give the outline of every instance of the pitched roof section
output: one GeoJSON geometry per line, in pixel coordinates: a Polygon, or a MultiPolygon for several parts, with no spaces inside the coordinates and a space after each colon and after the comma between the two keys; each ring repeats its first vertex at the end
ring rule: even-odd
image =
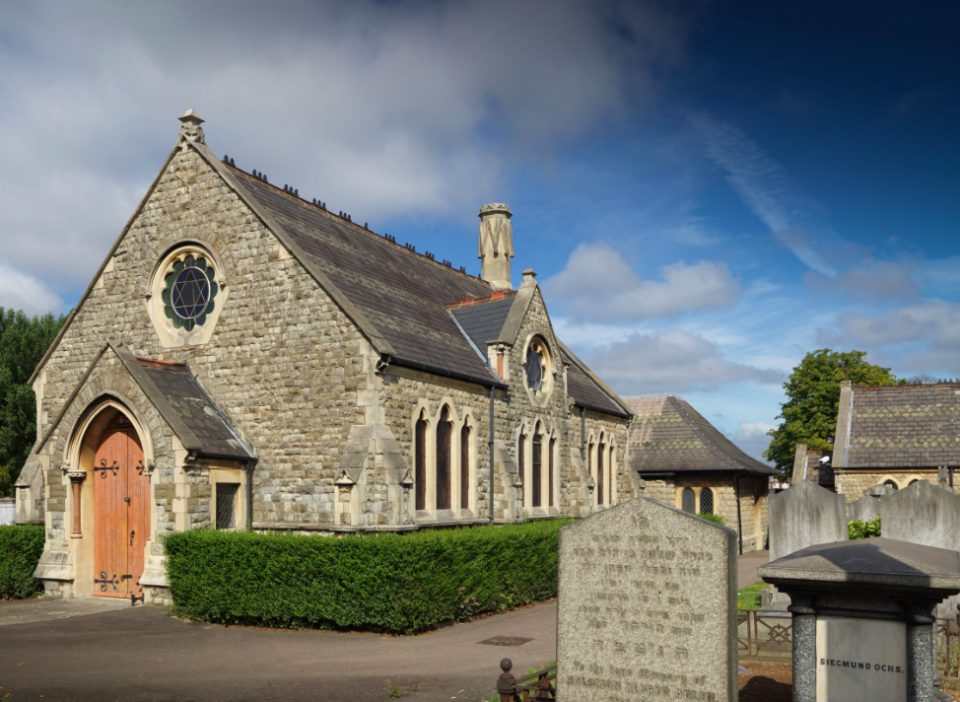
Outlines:
{"type": "Polygon", "coordinates": [[[230,169],[242,179],[242,185],[307,256],[310,264],[321,271],[394,349],[393,362],[431,370],[453,371],[459,376],[487,384],[502,385],[472,349],[446,310],[445,304],[468,296],[479,298],[489,296],[492,290],[486,283],[414,253],[399,245],[285,193],[236,169],[230,169]]]}
{"type": "Polygon", "coordinates": [[[186,448],[196,450],[199,454],[210,457],[253,459],[254,453],[243,440],[227,413],[215,403],[186,364],[172,363],[136,358],[137,365],[142,369],[135,377],[186,448]]]}
{"type": "Polygon", "coordinates": [[[479,350],[485,354],[488,342],[498,340],[505,322],[515,300],[515,294],[509,294],[497,299],[489,299],[468,303],[462,303],[455,306],[448,305],[449,313],[455,316],[460,326],[479,350]]]}
{"type": "Polygon", "coordinates": [[[682,399],[674,396],[665,395],[653,397],[629,398],[625,401],[635,414],[629,438],[631,467],[641,472],[657,472],[743,471],[760,474],[775,474],[775,469],[747,455],[682,399]]]}
{"type": "Polygon", "coordinates": [[[851,419],[845,468],[882,468],[956,466],[960,465],[960,384],[945,384],[910,386],[853,387],[851,419]]]}

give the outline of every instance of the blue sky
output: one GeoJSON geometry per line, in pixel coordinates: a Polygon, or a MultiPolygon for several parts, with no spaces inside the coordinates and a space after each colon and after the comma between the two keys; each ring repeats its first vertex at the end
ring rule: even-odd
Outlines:
{"type": "Polygon", "coordinates": [[[679,393],[754,456],[760,454],[783,399],[781,383],[805,353],[821,348],[862,350],[900,376],[960,377],[960,198],[960,91],[955,31],[960,12],[944,3],[666,3],[476,2],[184,3],[67,6],[42,3],[7,8],[0,19],[0,166],[0,304],[33,312],[66,311],[76,302],[176,139],[178,115],[191,106],[204,117],[208,144],[248,170],[256,168],[337,210],[476,272],[477,210],[485,202],[506,201],[514,210],[514,276],[535,268],[559,335],[623,395],[679,393]]]}

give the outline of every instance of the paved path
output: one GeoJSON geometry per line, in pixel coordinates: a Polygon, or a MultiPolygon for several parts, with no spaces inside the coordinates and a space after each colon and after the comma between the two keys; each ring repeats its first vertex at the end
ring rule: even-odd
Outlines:
{"type": "MultiPolygon", "coordinates": [[[[84,702],[217,702],[239,700],[388,701],[390,680],[396,683],[411,702],[475,701],[494,693],[501,658],[512,658],[515,672],[556,660],[556,600],[501,615],[447,627],[425,635],[406,637],[310,631],[278,631],[223,627],[171,618],[158,607],[116,608],[102,605],[99,613],[67,617],[51,617],[27,623],[10,623],[0,629],[0,697],[11,692],[10,702],[59,702],[65,700],[84,702]],[[500,635],[534,639],[519,647],[478,645],[482,641],[500,635]]],[[[71,603],[36,601],[29,603],[0,603],[0,621],[10,621],[32,605],[37,616],[44,607],[61,611],[71,603]]]]}
{"type": "Polygon", "coordinates": [[[748,553],[738,557],[738,590],[755,583],[760,579],[757,573],[759,567],[769,562],[770,554],[767,550],[748,553]]]}

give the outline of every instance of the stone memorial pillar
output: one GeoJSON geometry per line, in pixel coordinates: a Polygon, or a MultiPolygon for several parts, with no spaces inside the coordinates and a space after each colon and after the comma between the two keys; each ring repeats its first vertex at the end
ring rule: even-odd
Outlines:
{"type": "Polygon", "coordinates": [[[881,538],[810,546],[759,568],[759,576],[791,597],[793,618],[794,702],[931,702],[936,698],[935,609],[941,601],[960,592],[960,552],[881,538]]]}
{"type": "Polygon", "coordinates": [[[636,498],[564,527],[560,532],[557,651],[557,701],[616,700],[623,702],[651,702],[655,700],[701,700],[713,702],[737,701],[736,532],[646,498],[636,498]]]}

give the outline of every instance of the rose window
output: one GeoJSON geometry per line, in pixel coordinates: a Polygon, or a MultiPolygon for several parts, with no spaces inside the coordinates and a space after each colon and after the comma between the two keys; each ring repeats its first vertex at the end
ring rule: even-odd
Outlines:
{"type": "Polygon", "coordinates": [[[542,347],[532,345],[528,350],[526,364],[526,373],[528,386],[534,393],[538,393],[542,389],[543,383],[543,376],[544,360],[542,347]]]}
{"type": "Polygon", "coordinates": [[[175,262],[169,273],[164,277],[165,288],[162,293],[166,317],[171,319],[175,328],[190,331],[196,326],[203,325],[208,315],[214,311],[215,306],[214,299],[218,292],[218,286],[215,280],[215,271],[205,258],[188,255],[184,260],[175,262]]]}

